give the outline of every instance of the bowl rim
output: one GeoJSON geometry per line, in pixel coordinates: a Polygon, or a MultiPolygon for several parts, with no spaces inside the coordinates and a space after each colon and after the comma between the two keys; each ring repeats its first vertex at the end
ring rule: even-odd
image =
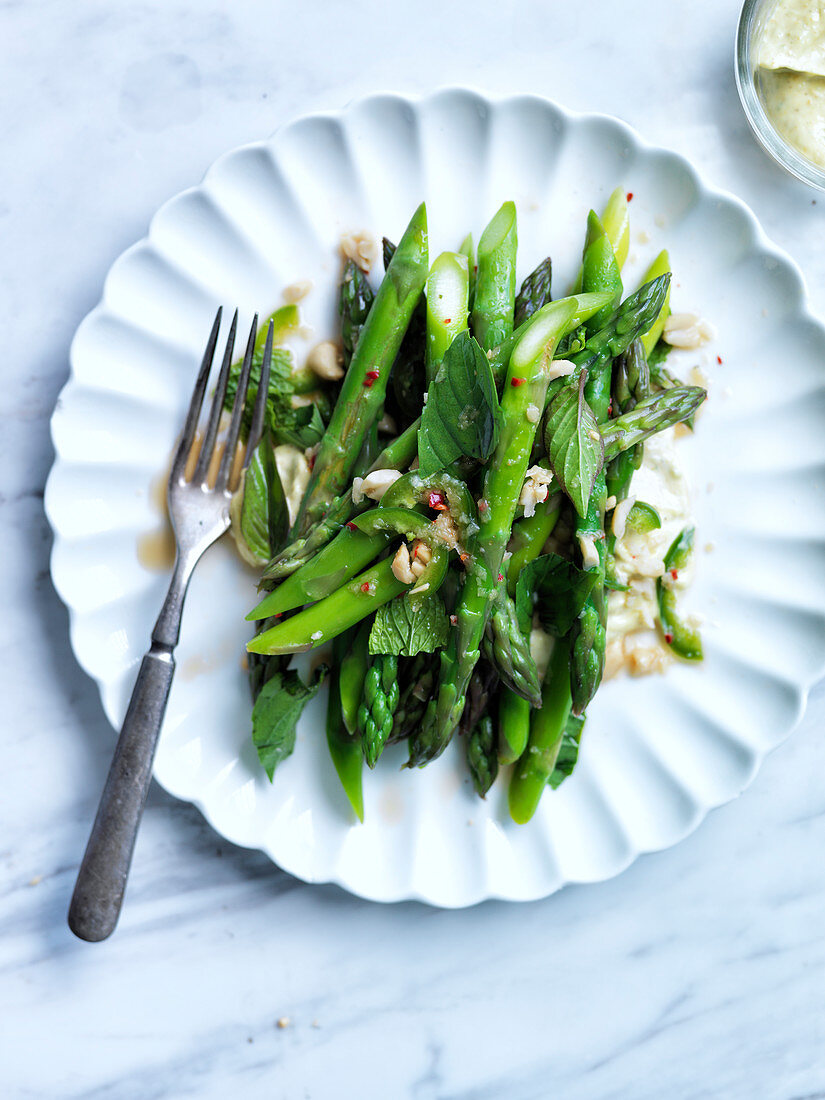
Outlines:
{"type": "Polygon", "coordinates": [[[734,53],[734,66],[737,89],[745,115],[753,133],[762,147],[778,165],[798,180],[820,191],[825,191],[825,168],[820,168],[787,142],[774,125],[766,111],[757,93],[754,77],[755,68],[751,61],[751,40],[755,21],[770,5],[775,6],[778,0],[744,0],[738,22],[734,53]]]}

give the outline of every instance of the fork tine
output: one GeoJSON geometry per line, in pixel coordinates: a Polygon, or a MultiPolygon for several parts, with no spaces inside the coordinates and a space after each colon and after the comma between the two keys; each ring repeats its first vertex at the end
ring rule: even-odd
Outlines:
{"type": "Polygon", "coordinates": [[[174,459],[170,476],[172,480],[178,480],[183,474],[194,437],[212,364],[222,317],[222,307],[219,307],[215,318],[192,394],[183,432],[174,459]]]}
{"type": "Polygon", "coordinates": [[[211,462],[220,419],[225,398],[229,374],[234,348],[238,317],[237,308],[233,316],[218,380],[214,394],[207,424],[206,432],[202,443],[198,460],[192,480],[196,484],[206,483],[211,462]]]}
{"type": "Polygon", "coordinates": [[[255,314],[251,327],[238,384],[233,404],[232,413],[223,454],[215,485],[216,491],[227,488],[234,464],[241,425],[242,416],[246,400],[252,362],[254,355],[257,333],[258,314],[255,314]]]}
{"type": "Polygon", "coordinates": [[[244,463],[244,468],[248,465],[255,449],[260,441],[263,431],[269,384],[271,366],[274,323],[270,318],[264,349],[259,383],[256,395],[244,463]]]}

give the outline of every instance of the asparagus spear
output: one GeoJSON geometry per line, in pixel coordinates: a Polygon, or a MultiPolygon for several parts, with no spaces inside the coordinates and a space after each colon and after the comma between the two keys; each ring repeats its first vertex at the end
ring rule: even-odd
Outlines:
{"type": "Polygon", "coordinates": [[[472,310],[475,296],[475,292],[477,277],[477,271],[474,242],[472,234],[468,234],[459,247],[458,251],[467,258],[468,264],[469,285],[468,302],[470,310],[472,310]]]}
{"type": "Polygon", "coordinates": [[[577,302],[563,299],[544,308],[541,321],[532,325],[513,350],[501,401],[502,428],[497,448],[485,475],[478,542],[470,551],[471,558],[457,608],[457,626],[441,655],[438,697],[428,706],[421,729],[411,743],[409,765],[422,765],[439,755],[448,744],[464,710],[467,688],[476,662],[497,586],[505,581],[500,570],[533,445],[538,417],[527,416],[530,408],[543,408],[555,346],[576,313],[577,302]]]}
{"type": "MultiPolygon", "coordinates": [[[[661,337],[663,332],[665,323],[670,311],[669,305],[670,299],[670,288],[654,324],[640,337],[644,349],[645,355],[649,356],[661,337]]],[[[648,269],[643,279],[643,284],[671,271],[669,255],[665,249],[654,260],[648,269]]]]}
{"type": "Polygon", "coordinates": [[[344,791],[359,820],[363,823],[364,812],[362,782],[363,756],[359,739],[353,736],[344,724],[341,693],[341,681],[344,660],[352,641],[352,632],[347,632],[338,637],[334,642],[326,726],[327,742],[331,758],[344,791]]]}
{"type": "Polygon", "coordinates": [[[679,386],[652,395],[639,402],[631,411],[599,425],[605,446],[604,457],[605,463],[609,463],[621,453],[635,447],[658,432],[687,420],[694,415],[708,395],[703,388],[691,386],[679,386]]]}
{"type": "Polygon", "coordinates": [[[515,318],[514,322],[516,329],[527,320],[542,307],[551,301],[552,263],[551,257],[547,257],[525,278],[515,299],[515,318]]]}
{"type": "Polygon", "coordinates": [[[530,820],[535,812],[556,762],[571,707],[571,654],[563,639],[559,639],[554,647],[543,686],[541,708],[533,713],[530,725],[528,746],[515,766],[509,789],[509,807],[511,816],[516,823],[523,824],[530,820]]]}
{"type": "Polygon", "coordinates": [[[515,270],[517,243],[517,224],[515,204],[506,201],[484,229],[478,245],[478,268],[472,317],[473,333],[484,350],[489,350],[503,343],[513,331],[516,275],[515,270]]]}
{"type": "Polygon", "coordinates": [[[338,308],[341,319],[341,332],[345,366],[349,365],[375,298],[374,292],[361,268],[350,259],[345,265],[339,289],[338,308]]]}
{"type": "MultiPolygon", "coordinates": [[[[629,249],[629,212],[626,194],[622,188],[616,188],[611,194],[603,211],[600,220],[610,244],[620,271],[626,261],[629,249]]],[[[579,272],[574,284],[574,292],[580,290],[583,284],[583,267],[579,272]]]]}
{"type": "Polygon", "coordinates": [[[687,528],[680,532],[670,547],[664,559],[665,575],[657,580],[657,596],[661,629],[666,643],[676,655],[686,660],[699,661],[703,660],[703,654],[700,633],[679,617],[676,608],[676,595],[671,583],[678,578],[678,572],[686,567],[693,550],[694,528],[687,528]]]}
{"type": "MultiPolygon", "coordinates": [[[[626,353],[615,362],[612,395],[612,416],[618,417],[629,412],[650,395],[650,376],[641,340],[636,340],[626,353]]],[[[643,459],[643,446],[639,444],[624,451],[607,466],[607,485],[608,495],[613,496],[619,501],[627,497],[633,473],[640,467],[643,459]]]]}
{"type": "Polygon", "coordinates": [[[496,733],[492,718],[488,713],[480,718],[466,740],[466,758],[475,790],[483,799],[495,780],[498,770],[498,763],[496,751],[496,733]]]}
{"type": "Polygon", "coordinates": [[[306,535],[312,526],[327,512],[335,497],[344,491],[370,425],[376,420],[383,406],[390,370],[423,288],[427,273],[427,234],[426,211],[423,203],[416,211],[395,252],[362,331],[330,422],[322,439],[310,479],[293,530],[294,536],[306,535]]]}
{"type": "Polygon", "coordinates": [[[376,654],[372,659],[365,676],[362,697],[357,716],[358,726],[364,758],[370,769],[374,768],[393,729],[393,717],[399,701],[398,670],[398,658],[390,655],[376,654]]]}
{"type": "MultiPolygon", "coordinates": [[[[607,601],[605,587],[606,552],[605,547],[604,512],[607,495],[605,471],[603,466],[596,477],[585,516],[576,516],[574,533],[579,547],[591,546],[595,551],[595,560],[583,567],[597,573],[597,578],[585,604],[570,632],[570,663],[573,709],[575,714],[582,714],[602,679],[606,643],[607,601]]],[[[600,290],[621,297],[620,265],[603,226],[592,210],[589,219],[583,261],[582,285],[585,291],[600,290]]],[[[597,419],[601,421],[608,418],[610,401],[611,357],[603,356],[588,368],[584,397],[597,419]]]]}
{"type": "Polygon", "coordinates": [[[519,625],[514,602],[503,586],[496,589],[487,634],[484,641],[486,655],[494,664],[506,686],[534,706],[540,705],[540,682],[535,663],[530,652],[529,640],[523,635],[519,625]]]}
{"type": "Polygon", "coordinates": [[[505,765],[513,763],[521,757],[527,747],[530,725],[531,706],[529,702],[504,686],[499,695],[498,722],[498,760],[500,764],[505,765]]]}
{"type": "Polygon", "coordinates": [[[399,702],[394,714],[392,735],[389,740],[398,741],[408,737],[421,722],[436,682],[437,653],[422,653],[403,663],[404,671],[399,702]]]}
{"type": "Polygon", "coordinates": [[[446,352],[455,336],[468,328],[469,271],[466,256],[459,253],[443,252],[434,262],[427,279],[426,289],[426,376],[428,385],[434,379],[446,352]]]}

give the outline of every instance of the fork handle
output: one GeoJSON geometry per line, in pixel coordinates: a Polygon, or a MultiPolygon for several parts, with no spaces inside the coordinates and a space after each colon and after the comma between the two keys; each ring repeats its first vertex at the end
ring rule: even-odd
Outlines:
{"type": "Polygon", "coordinates": [[[132,694],[91,833],[79,871],[68,915],[68,923],[73,933],[84,941],[97,942],[106,939],[115,928],[120,913],[137,833],[152,776],[152,765],[175,668],[172,646],[154,641],[150,651],[144,656],[132,694]]]}

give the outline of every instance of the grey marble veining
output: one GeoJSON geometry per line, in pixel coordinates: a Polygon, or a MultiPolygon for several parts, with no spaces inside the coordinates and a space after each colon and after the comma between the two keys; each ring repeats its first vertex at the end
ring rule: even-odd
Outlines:
{"type": "Polygon", "coordinates": [[[527,905],[485,904],[464,912],[438,912],[413,903],[381,907],[290,879],[258,853],[238,850],[213,833],[196,810],[152,789],[121,925],[111,941],[94,947],[73,941],[64,922],[73,879],[111,752],[112,738],[92,686],[76,665],[68,645],[67,616],[50,585],[42,490],[52,457],[47,421],[67,371],[67,350],[74,328],[96,301],[111,260],[142,234],[157,205],[198,178],[217,155],[309,109],[337,106],[375,89],[422,91],[454,81],[493,91],[538,91],[574,108],[618,113],[651,140],[681,150],[715,183],[739,194],[753,207],[769,235],[796,258],[808,277],[814,307],[825,313],[824,201],[780,173],[754,145],[739,107],[731,69],[737,0],[697,0],[692,5],[521,0],[488,8],[462,0],[419,14],[373,1],[272,6],[259,0],[150,2],[0,4],[0,312],[4,349],[0,395],[0,529],[3,625],[0,659],[4,780],[0,824],[0,1096],[124,1100],[244,1097],[383,1100],[626,1100],[810,1100],[825,1096],[825,883],[821,854],[825,845],[825,691],[814,691],[803,726],[767,763],[744,797],[711,815],[694,836],[667,852],[643,858],[618,879],[527,905]]]}

